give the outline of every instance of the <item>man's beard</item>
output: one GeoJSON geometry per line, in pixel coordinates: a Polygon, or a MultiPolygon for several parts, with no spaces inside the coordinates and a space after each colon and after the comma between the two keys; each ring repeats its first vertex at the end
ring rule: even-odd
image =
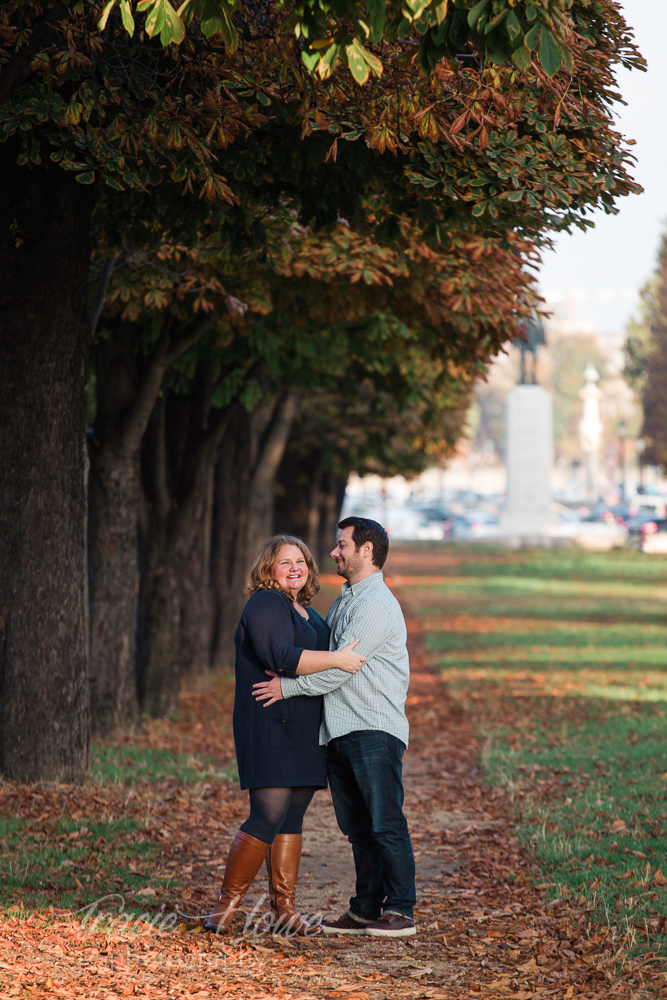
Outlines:
{"type": "Polygon", "coordinates": [[[357,557],[349,561],[343,561],[342,565],[337,563],[337,573],[344,578],[349,580],[349,577],[359,570],[361,566],[361,560],[357,557]]]}

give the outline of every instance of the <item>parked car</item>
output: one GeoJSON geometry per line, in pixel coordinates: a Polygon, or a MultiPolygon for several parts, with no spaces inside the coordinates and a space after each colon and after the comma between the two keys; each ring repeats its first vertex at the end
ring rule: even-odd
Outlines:
{"type": "Polygon", "coordinates": [[[596,550],[607,550],[625,545],[628,539],[628,529],[624,526],[589,514],[577,516],[576,512],[572,512],[572,516],[567,517],[559,516],[559,522],[551,529],[550,534],[554,537],[571,539],[578,544],[587,549],[596,550]]]}
{"type": "Polygon", "coordinates": [[[667,554],[667,517],[662,517],[651,521],[647,521],[642,524],[640,531],[638,543],[638,548],[645,553],[650,554],[667,554]]]}
{"type": "Polygon", "coordinates": [[[444,539],[445,533],[443,522],[430,520],[423,512],[409,507],[397,506],[358,508],[353,511],[357,515],[377,521],[386,529],[392,541],[439,541],[444,539]]]}
{"type": "Polygon", "coordinates": [[[498,537],[501,532],[498,514],[492,511],[480,509],[467,510],[463,515],[453,520],[450,532],[450,537],[461,540],[469,540],[498,537]]]}

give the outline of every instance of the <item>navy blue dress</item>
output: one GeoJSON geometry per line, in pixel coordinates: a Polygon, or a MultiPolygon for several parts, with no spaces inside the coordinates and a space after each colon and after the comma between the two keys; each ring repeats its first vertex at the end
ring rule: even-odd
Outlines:
{"type": "Polygon", "coordinates": [[[233,728],[241,788],[314,786],[326,788],[326,748],[319,745],[319,731],[322,714],[322,697],[300,696],[282,700],[266,708],[252,696],[252,684],[269,679],[264,671],[270,669],[283,676],[294,677],[302,650],[328,650],[329,628],[321,617],[310,608],[307,621],[298,613],[289,599],[278,591],[266,589],[253,595],[245,607],[235,634],[236,657],[235,662],[236,685],[233,719],[233,728]]]}

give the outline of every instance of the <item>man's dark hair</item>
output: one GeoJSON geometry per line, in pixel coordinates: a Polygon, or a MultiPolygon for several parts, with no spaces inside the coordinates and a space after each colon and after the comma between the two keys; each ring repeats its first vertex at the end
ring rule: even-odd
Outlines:
{"type": "Polygon", "coordinates": [[[381,570],[386,561],[389,547],[389,539],[386,530],[377,521],[357,516],[350,516],[337,523],[340,530],[349,527],[353,527],[353,542],[357,551],[366,542],[371,542],[373,546],[372,564],[381,570]]]}

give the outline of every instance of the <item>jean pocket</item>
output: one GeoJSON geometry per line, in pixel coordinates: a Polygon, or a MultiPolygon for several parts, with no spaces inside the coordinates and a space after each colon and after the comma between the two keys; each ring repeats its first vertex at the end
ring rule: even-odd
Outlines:
{"type": "Polygon", "coordinates": [[[294,720],[276,718],[269,720],[269,746],[277,748],[297,748],[301,746],[301,734],[300,727],[294,720]]]}

